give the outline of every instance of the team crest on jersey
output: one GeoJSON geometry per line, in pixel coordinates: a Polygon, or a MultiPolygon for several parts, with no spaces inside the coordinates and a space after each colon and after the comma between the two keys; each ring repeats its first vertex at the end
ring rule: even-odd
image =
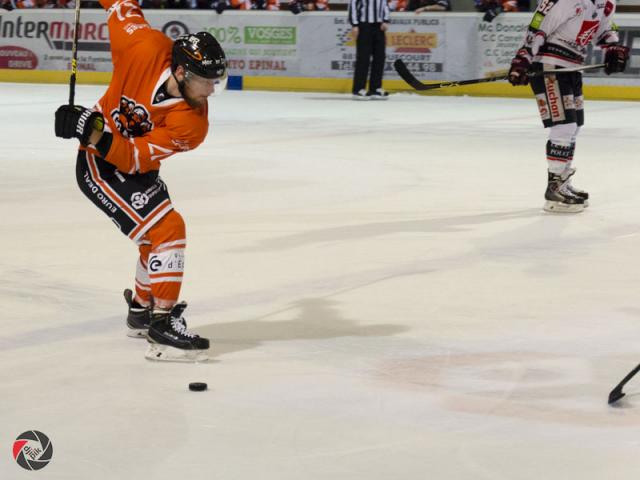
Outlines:
{"type": "Polygon", "coordinates": [[[153,124],[150,119],[150,115],[146,108],[142,105],[137,104],[134,100],[130,99],[125,96],[121,96],[119,108],[111,110],[111,115],[119,131],[124,136],[128,138],[141,136],[152,130],[153,124]]]}
{"type": "Polygon", "coordinates": [[[599,26],[599,21],[583,21],[580,31],[576,39],[577,44],[581,46],[586,46],[590,43],[594,36],[599,26]]]}

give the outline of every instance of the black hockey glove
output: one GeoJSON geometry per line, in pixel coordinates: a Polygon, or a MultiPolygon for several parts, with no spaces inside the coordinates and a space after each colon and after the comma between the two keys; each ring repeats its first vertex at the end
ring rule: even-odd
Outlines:
{"type": "Polygon", "coordinates": [[[511,66],[508,75],[508,80],[513,86],[522,85],[527,85],[529,82],[528,70],[530,69],[531,63],[527,57],[527,56],[520,52],[518,52],[511,62],[511,66]]]}
{"type": "Polygon", "coordinates": [[[622,72],[626,69],[627,62],[629,58],[629,48],[621,45],[613,45],[606,48],[604,64],[605,64],[604,70],[607,75],[622,72]]]}
{"type": "Polygon", "coordinates": [[[98,131],[103,131],[104,127],[104,118],[101,113],[76,105],[61,105],[55,113],[55,136],[69,139],[74,137],[79,139],[81,144],[86,146],[89,142],[89,140],[94,129],[98,131]]]}

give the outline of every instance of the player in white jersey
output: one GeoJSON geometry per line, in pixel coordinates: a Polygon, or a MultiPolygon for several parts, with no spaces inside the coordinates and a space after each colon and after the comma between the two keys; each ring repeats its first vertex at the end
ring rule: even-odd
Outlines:
{"type": "Polygon", "coordinates": [[[531,79],[531,86],[535,95],[544,127],[550,129],[546,150],[548,165],[548,185],[545,194],[545,211],[578,213],[588,205],[589,194],[571,186],[571,177],[575,172],[572,163],[578,133],[584,122],[582,76],[580,71],[529,77],[529,73],[552,69],[577,67],[583,65],[588,45],[594,43],[605,51],[605,74],[610,74],[624,71],[629,57],[629,48],[619,45],[618,29],[612,21],[615,5],[614,0],[541,0],[529,26],[524,43],[511,62],[509,80],[512,85],[527,85],[531,79]]]}

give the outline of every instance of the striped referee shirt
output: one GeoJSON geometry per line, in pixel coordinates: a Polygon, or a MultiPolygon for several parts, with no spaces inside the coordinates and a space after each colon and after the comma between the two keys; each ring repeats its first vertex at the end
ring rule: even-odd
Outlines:
{"type": "Polygon", "coordinates": [[[390,20],[390,11],[387,0],[350,0],[348,11],[349,21],[351,25],[356,26],[361,23],[388,23],[390,20]]]}

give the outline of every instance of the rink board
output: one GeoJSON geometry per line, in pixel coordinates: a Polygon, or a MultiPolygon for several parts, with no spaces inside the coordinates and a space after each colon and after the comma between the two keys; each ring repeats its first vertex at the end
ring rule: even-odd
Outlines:
{"type": "MultiPolygon", "coordinates": [[[[151,25],[171,37],[202,30],[209,31],[219,39],[227,54],[230,74],[236,80],[232,86],[236,89],[303,91],[350,92],[355,58],[355,43],[350,32],[351,28],[343,12],[326,12],[293,16],[285,12],[227,12],[223,15],[188,11],[151,11],[144,12],[151,25]]],[[[483,22],[481,15],[469,13],[421,14],[393,14],[387,37],[387,56],[385,68],[385,87],[391,91],[408,91],[412,89],[399,78],[392,65],[396,59],[402,59],[421,81],[455,81],[490,76],[507,69],[514,52],[520,46],[531,14],[500,15],[491,23],[483,22]]],[[[69,75],[71,40],[73,36],[73,11],[35,11],[0,12],[0,81],[66,83],[69,75]]],[[[584,74],[590,98],[635,100],[640,98],[640,68],[636,38],[640,38],[640,18],[633,15],[617,15],[616,20],[620,28],[622,43],[630,47],[632,55],[627,72],[609,78],[601,71],[584,74]]],[[[82,11],[79,49],[79,83],[107,83],[112,68],[105,11],[95,9],[82,11]]],[[[529,89],[514,88],[504,82],[500,83],[443,89],[428,95],[483,95],[517,97],[530,96],[529,89]]],[[[586,64],[602,62],[602,51],[589,48],[586,64]]]]}
{"type": "MultiPolygon", "coordinates": [[[[233,89],[272,91],[323,92],[346,93],[351,92],[351,81],[347,79],[289,78],[278,77],[236,77],[241,87],[233,89]]],[[[533,97],[529,87],[513,87],[505,82],[503,83],[482,84],[434,90],[424,93],[425,96],[487,96],[517,98],[524,98],[533,97]]],[[[68,82],[69,76],[68,72],[39,71],[23,70],[6,70],[0,70],[0,82],[58,84],[68,82]]],[[[601,85],[585,85],[584,90],[586,98],[598,100],[631,100],[635,101],[640,99],[640,87],[628,85],[611,86],[601,85]]],[[[79,74],[78,84],[97,85],[108,85],[112,74],[105,72],[84,72],[79,74]]],[[[403,92],[408,90],[405,83],[401,80],[384,80],[383,85],[389,92],[403,92]]]]}

